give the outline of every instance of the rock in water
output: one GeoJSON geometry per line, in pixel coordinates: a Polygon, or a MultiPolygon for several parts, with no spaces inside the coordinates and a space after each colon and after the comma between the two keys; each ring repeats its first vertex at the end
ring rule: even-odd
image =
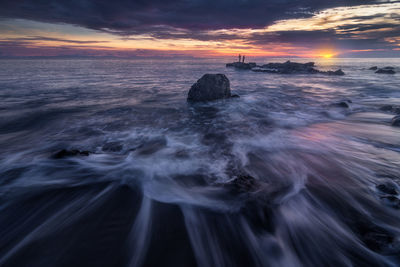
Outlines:
{"type": "Polygon", "coordinates": [[[400,127],[400,115],[396,115],[398,116],[393,117],[391,123],[392,126],[395,126],[400,127]]]}
{"type": "Polygon", "coordinates": [[[395,74],[396,72],[392,69],[382,68],[384,69],[379,69],[374,73],[381,74],[395,74]]]}
{"type": "Polygon", "coordinates": [[[208,101],[226,98],[230,98],[231,96],[230,83],[228,78],[223,74],[204,74],[196,83],[192,85],[191,89],[189,91],[187,100],[196,102],[197,101],[208,101]]]}
{"type": "Polygon", "coordinates": [[[88,151],[81,151],[76,149],[70,150],[63,149],[53,155],[53,158],[58,159],[67,158],[65,157],[80,156],[89,156],[90,152],[88,151]]]}
{"type": "Polygon", "coordinates": [[[376,66],[372,66],[374,67],[369,68],[369,70],[377,70],[379,68],[376,66]]]}

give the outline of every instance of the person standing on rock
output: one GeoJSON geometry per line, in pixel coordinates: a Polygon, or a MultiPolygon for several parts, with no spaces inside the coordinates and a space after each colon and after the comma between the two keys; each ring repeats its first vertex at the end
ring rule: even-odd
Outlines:
{"type": "Polygon", "coordinates": [[[241,62],[241,55],[239,53],[239,61],[237,62],[241,62]]]}
{"type": "Polygon", "coordinates": [[[244,54],[242,58],[243,62],[242,60],[243,64],[245,61],[245,55],[244,54]]]}

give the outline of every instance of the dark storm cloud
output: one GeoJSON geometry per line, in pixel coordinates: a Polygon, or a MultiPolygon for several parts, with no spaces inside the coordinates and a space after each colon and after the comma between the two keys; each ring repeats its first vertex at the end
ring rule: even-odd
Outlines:
{"type": "Polygon", "coordinates": [[[374,3],[374,0],[334,0],[330,1],[312,0],[188,0],[117,0],[111,1],[105,0],[1,0],[0,16],[6,18],[18,18],[46,22],[71,24],[97,30],[101,30],[124,35],[159,32],[167,32],[164,27],[169,27],[193,30],[228,29],[233,28],[259,28],[270,24],[277,19],[286,19],[298,17],[310,16],[315,11],[331,7],[356,5],[374,3]]]}
{"type": "Polygon", "coordinates": [[[11,38],[1,39],[0,41],[8,41],[12,42],[14,41],[18,43],[22,42],[27,43],[25,42],[36,41],[44,41],[57,42],[61,42],[75,44],[91,44],[104,43],[109,41],[100,41],[80,40],[75,40],[59,38],[55,38],[39,36],[33,36],[31,37],[11,38]]]}

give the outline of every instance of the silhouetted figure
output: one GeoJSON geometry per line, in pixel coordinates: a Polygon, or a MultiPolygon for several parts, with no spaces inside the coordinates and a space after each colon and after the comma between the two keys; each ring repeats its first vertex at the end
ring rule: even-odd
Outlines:
{"type": "Polygon", "coordinates": [[[239,62],[241,62],[241,55],[239,53],[239,62]]]}
{"type": "Polygon", "coordinates": [[[242,60],[243,64],[245,61],[245,55],[244,54],[242,58],[243,62],[242,60]]]}

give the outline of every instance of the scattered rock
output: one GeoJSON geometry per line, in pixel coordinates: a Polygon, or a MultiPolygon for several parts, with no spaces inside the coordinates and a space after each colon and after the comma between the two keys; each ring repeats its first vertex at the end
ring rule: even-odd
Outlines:
{"type": "Polygon", "coordinates": [[[398,116],[393,117],[391,121],[391,125],[394,126],[400,127],[400,115],[396,115],[398,116]]]}
{"type": "Polygon", "coordinates": [[[369,70],[377,70],[379,68],[376,66],[372,66],[374,67],[369,68],[369,70]]]}
{"type": "Polygon", "coordinates": [[[65,157],[80,156],[89,156],[90,152],[89,151],[85,151],[75,150],[77,149],[69,150],[63,149],[53,155],[53,158],[58,159],[67,158],[65,157]]]}
{"type": "Polygon", "coordinates": [[[122,150],[123,146],[123,145],[118,142],[109,142],[105,144],[104,144],[102,148],[103,151],[108,152],[118,152],[122,150]]]}
{"type": "Polygon", "coordinates": [[[396,72],[392,69],[388,69],[382,68],[384,69],[379,69],[374,73],[381,74],[395,74],[396,72]]]}
{"type": "Polygon", "coordinates": [[[231,97],[230,83],[228,78],[223,74],[206,74],[196,82],[196,83],[192,85],[191,89],[189,91],[187,100],[195,102],[200,101],[208,101],[227,98],[231,97]]]}

